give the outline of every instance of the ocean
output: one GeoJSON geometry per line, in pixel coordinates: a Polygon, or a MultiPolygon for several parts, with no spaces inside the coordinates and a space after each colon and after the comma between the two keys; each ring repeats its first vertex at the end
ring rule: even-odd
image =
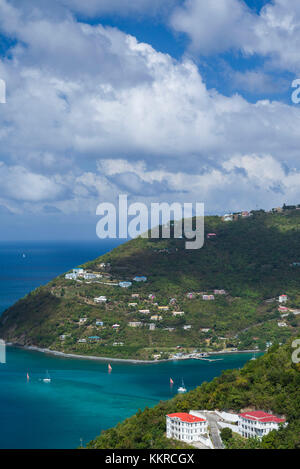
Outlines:
{"type": "MultiPolygon", "coordinates": [[[[210,381],[225,369],[242,367],[246,361],[251,358],[251,354],[238,354],[219,356],[222,360],[214,362],[193,361],[171,362],[150,365],[112,364],[112,372],[108,374],[107,363],[76,359],[61,358],[8,347],[6,364],[0,364],[0,449],[66,449],[79,447],[99,435],[103,429],[110,428],[141,409],[172,397],[183,379],[188,390],[193,389],[204,381],[210,381]],[[51,384],[42,381],[48,372],[51,378],[51,384]],[[172,390],[168,384],[171,376],[175,383],[172,390]],[[25,378],[28,372],[30,379],[25,378]]],[[[116,245],[109,242],[87,243],[59,243],[0,243],[1,282],[0,311],[5,309],[31,290],[73,267],[92,259],[111,249],[116,245]]]]}

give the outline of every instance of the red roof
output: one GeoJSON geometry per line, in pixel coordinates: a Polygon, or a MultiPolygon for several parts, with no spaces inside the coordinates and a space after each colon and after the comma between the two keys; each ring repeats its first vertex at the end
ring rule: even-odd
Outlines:
{"type": "Polygon", "coordinates": [[[181,420],[183,422],[193,423],[196,422],[202,422],[206,421],[205,419],[197,417],[187,413],[173,413],[166,416],[172,418],[177,418],[181,420]]]}
{"type": "Polygon", "coordinates": [[[255,421],[258,421],[263,423],[268,422],[282,423],[286,421],[283,419],[279,418],[274,415],[261,411],[254,411],[252,412],[248,412],[240,414],[241,417],[255,421]]]}

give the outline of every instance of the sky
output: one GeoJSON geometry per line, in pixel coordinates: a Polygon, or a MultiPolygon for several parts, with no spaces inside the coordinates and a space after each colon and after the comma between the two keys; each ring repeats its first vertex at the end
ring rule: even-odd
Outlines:
{"type": "Polygon", "coordinates": [[[127,194],[130,202],[194,202],[204,202],[206,213],[222,214],[231,211],[278,207],[284,204],[300,203],[300,170],[299,153],[300,105],[292,102],[292,82],[300,77],[300,0],[84,0],[0,0],[0,79],[6,82],[6,103],[0,104],[0,207],[1,225],[0,240],[45,239],[94,239],[96,235],[96,208],[100,202],[116,202],[119,194],[127,194]]]}

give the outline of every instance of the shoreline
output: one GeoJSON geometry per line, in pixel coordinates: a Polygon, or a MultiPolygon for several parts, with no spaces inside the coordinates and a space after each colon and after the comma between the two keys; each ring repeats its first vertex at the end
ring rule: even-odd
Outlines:
{"type": "MultiPolygon", "coordinates": [[[[173,358],[158,360],[146,360],[130,359],[114,358],[93,356],[72,354],[48,349],[35,346],[28,346],[12,343],[5,344],[12,347],[35,352],[42,353],[47,355],[51,355],[62,358],[78,359],[83,360],[87,360],[118,363],[145,364],[155,364],[167,362],[178,361],[191,360],[194,359],[189,357],[185,358],[181,358],[171,359],[173,358]]],[[[240,351],[227,351],[211,352],[207,352],[208,356],[232,354],[255,353],[265,353],[260,351],[254,350],[244,350],[240,351]]]]}

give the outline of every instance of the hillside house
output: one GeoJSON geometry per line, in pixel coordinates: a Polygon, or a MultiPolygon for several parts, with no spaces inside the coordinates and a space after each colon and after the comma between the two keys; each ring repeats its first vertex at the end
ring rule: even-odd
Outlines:
{"type": "Polygon", "coordinates": [[[107,301],[107,300],[106,296],[99,296],[101,297],[94,298],[94,302],[97,304],[106,303],[107,301]]]}
{"type": "Polygon", "coordinates": [[[88,319],[85,317],[84,318],[80,318],[79,320],[79,324],[81,325],[86,323],[88,319]]]}
{"type": "Polygon", "coordinates": [[[217,289],[215,290],[214,291],[214,295],[226,295],[226,291],[223,289],[219,290],[217,289]]]}
{"type": "Polygon", "coordinates": [[[238,432],[243,436],[247,438],[256,437],[260,439],[267,434],[273,430],[279,430],[280,426],[286,424],[286,420],[282,418],[278,418],[277,416],[261,411],[252,411],[239,414],[238,423],[238,432]]]}
{"type": "Polygon", "coordinates": [[[131,297],[134,298],[139,298],[140,296],[141,295],[134,293],[136,294],[132,294],[131,297]]]}
{"type": "Polygon", "coordinates": [[[192,328],[192,326],[190,325],[187,325],[183,326],[183,329],[186,330],[191,330],[192,328]]]}
{"type": "Polygon", "coordinates": [[[288,300],[288,299],[287,295],[283,295],[279,296],[279,300],[278,298],[279,303],[283,304],[287,302],[288,300]]]}
{"type": "Polygon", "coordinates": [[[154,331],[156,329],[156,325],[153,323],[151,324],[149,324],[149,329],[150,331],[154,331]]]}
{"type": "Polygon", "coordinates": [[[184,316],[186,314],[183,312],[176,312],[178,311],[172,313],[174,317],[180,316],[184,316]]]}
{"type": "Polygon", "coordinates": [[[223,217],[223,221],[225,222],[229,222],[233,221],[233,214],[225,214],[223,217]]]}
{"type": "Polygon", "coordinates": [[[143,326],[143,323],[141,322],[137,322],[138,321],[134,322],[129,322],[128,325],[129,327],[134,328],[138,328],[143,326]]]}
{"type": "Polygon", "coordinates": [[[96,326],[104,327],[102,326],[104,326],[104,322],[100,320],[96,320],[96,326]]]}
{"type": "Polygon", "coordinates": [[[161,321],[163,319],[162,316],[156,315],[152,315],[150,319],[153,321],[161,321]]]}
{"type": "Polygon", "coordinates": [[[186,442],[186,443],[195,442],[199,441],[201,437],[208,433],[208,426],[206,418],[203,416],[195,416],[187,413],[178,413],[168,414],[166,417],[166,434],[167,438],[170,438],[186,442]]]}
{"type": "Polygon", "coordinates": [[[139,310],[139,313],[142,314],[150,314],[150,310],[146,309],[144,310],[139,310]]]}
{"type": "Polygon", "coordinates": [[[111,327],[116,330],[120,328],[120,325],[119,324],[115,324],[111,327]]]}
{"type": "Polygon", "coordinates": [[[214,295],[202,295],[202,299],[205,301],[214,301],[215,299],[214,295]]]}
{"type": "Polygon", "coordinates": [[[158,306],[158,309],[161,311],[168,311],[169,310],[169,306],[158,306]]]}
{"type": "Polygon", "coordinates": [[[134,277],[133,281],[138,282],[147,282],[147,277],[145,276],[137,276],[135,277],[134,277]]]}
{"type": "Polygon", "coordinates": [[[87,343],[87,340],[85,339],[80,339],[79,338],[78,343],[87,343]]]}
{"type": "Polygon", "coordinates": [[[94,342],[98,342],[102,339],[98,336],[91,336],[87,338],[90,340],[88,341],[94,342]]]}
{"type": "Polygon", "coordinates": [[[119,281],[119,286],[122,288],[130,288],[132,286],[132,282],[124,281],[120,282],[119,281]]]}
{"type": "Polygon", "coordinates": [[[288,327],[287,323],[282,321],[280,322],[278,322],[278,327],[282,328],[287,327],[288,327]]]}

